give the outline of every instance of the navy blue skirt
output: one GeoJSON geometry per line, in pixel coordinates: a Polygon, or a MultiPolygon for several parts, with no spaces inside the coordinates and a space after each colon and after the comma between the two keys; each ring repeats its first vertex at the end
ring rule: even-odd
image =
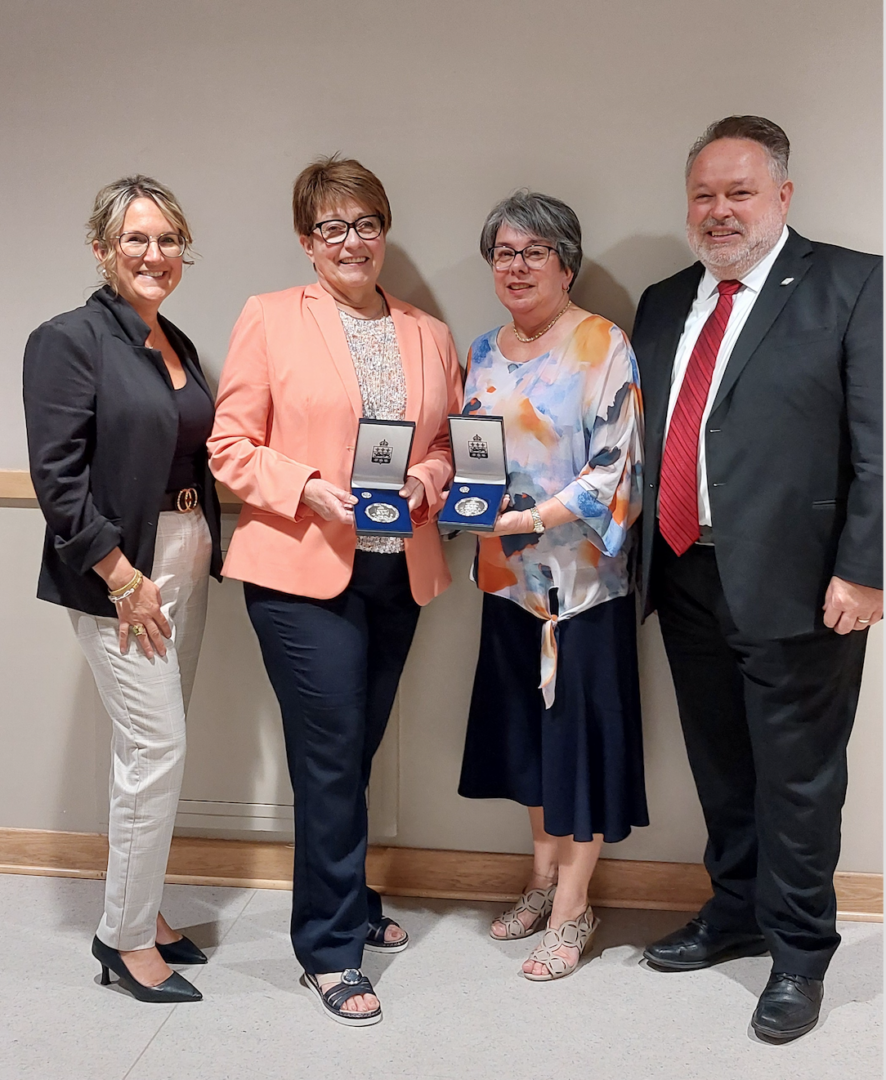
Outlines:
{"type": "Polygon", "coordinates": [[[484,594],[481,641],[469,715],[459,793],[466,798],[504,798],[529,806],[543,806],[546,832],[588,843],[598,833],[609,843],[622,841],[634,826],[649,825],[645,791],[634,596],[609,600],[560,623],[557,628],[558,658],[555,701],[547,711],[539,687],[542,621],[509,599],[484,594]]]}

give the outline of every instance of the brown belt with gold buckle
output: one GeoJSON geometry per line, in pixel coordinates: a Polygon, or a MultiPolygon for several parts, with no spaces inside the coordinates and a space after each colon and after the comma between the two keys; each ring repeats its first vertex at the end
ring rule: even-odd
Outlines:
{"type": "Polygon", "coordinates": [[[200,502],[198,488],[190,487],[178,491],[166,492],[163,497],[160,508],[161,512],[166,511],[175,511],[181,513],[187,513],[197,508],[200,502]]]}

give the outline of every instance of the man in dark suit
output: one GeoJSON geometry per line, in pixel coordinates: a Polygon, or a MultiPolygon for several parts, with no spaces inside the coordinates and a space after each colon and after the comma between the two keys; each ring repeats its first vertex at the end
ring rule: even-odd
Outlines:
{"type": "Polygon", "coordinates": [[[789,141],[780,127],[760,117],[732,116],[712,125],[693,147],[687,165],[687,239],[699,262],[644,292],[633,335],[646,405],[646,474],[642,540],[642,590],[645,613],[657,610],[674,683],[687,750],[708,830],[705,860],[714,895],[690,924],[647,948],[644,956],[656,969],[691,970],[745,955],[772,954],[772,973],[751,1020],[759,1036],[780,1041],[799,1037],[817,1023],[826,968],[839,943],[833,878],[840,847],[840,817],[846,789],[846,748],[856,709],[868,627],[882,618],[881,535],[882,259],[805,239],[785,225],[793,188],[787,172],[789,141]]]}

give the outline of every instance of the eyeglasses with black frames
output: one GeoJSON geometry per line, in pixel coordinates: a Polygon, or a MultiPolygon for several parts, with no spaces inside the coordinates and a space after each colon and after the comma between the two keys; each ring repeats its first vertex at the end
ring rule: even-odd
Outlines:
{"type": "Polygon", "coordinates": [[[319,233],[320,237],[328,244],[340,244],[344,242],[352,228],[358,237],[364,240],[372,240],[377,238],[381,233],[384,227],[384,218],[376,213],[359,217],[356,221],[349,222],[338,219],[325,220],[316,224],[311,231],[319,233]]]}
{"type": "Polygon", "coordinates": [[[169,232],[155,236],[148,235],[138,232],[127,232],[114,238],[118,244],[121,252],[126,256],[138,258],[144,256],[152,242],[156,242],[161,255],[170,258],[177,258],[183,256],[187,243],[186,238],[179,233],[169,232]]]}
{"type": "Polygon", "coordinates": [[[517,256],[521,256],[526,267],[530,269],[540,269],[546,264],[552,252],[556,252],[556,248],[538,243],[534,243],[521,250],[517,250],[507,245],[496,245],[488,249],[489,261],[495,270],[505,270],[510,268],[517,256]]]}

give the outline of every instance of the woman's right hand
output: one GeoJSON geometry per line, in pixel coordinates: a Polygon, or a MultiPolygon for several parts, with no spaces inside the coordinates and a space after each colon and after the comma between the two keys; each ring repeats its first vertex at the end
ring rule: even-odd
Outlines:
{"type": "Polygon", "coordinates": [[[160,591],[156,584],[147,577],[143,577],[140,585],[132,595],[116,604],[119,623],[119,641],[121,653],[127,654],[130,642],[130,634],[134,637],[147,658],[152,659],[155,652],[162,657],[167,653],[163,638],[171,638],[172,632],[168,622],[162,611],[160,591]],[[146,632],[135,635],[131,628],[140,624],[146,632]]]}
{"type": "Polygon", "coordinates": [[[328,521],[335,521],[345,524],[353,524],[354,519],[353,508],[357,500],[350,492],[345,491],[326,481],[318,478],[314,478],[307,481],[303,490],[302,501],[321,518],[328,521]]]}

